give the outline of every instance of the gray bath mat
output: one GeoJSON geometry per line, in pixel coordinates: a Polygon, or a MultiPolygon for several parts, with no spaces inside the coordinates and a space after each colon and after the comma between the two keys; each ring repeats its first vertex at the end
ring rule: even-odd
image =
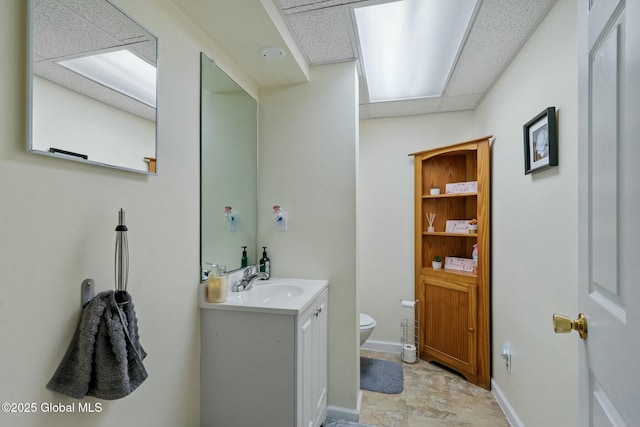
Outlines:
{"type": "Polygon", "coordinates": [[[402,365],[396,362],[369,358],[365,357],[360,357],[360,389],[389,394],[398,394],[402,392],[403,388],[403,376],[402,365]]]}

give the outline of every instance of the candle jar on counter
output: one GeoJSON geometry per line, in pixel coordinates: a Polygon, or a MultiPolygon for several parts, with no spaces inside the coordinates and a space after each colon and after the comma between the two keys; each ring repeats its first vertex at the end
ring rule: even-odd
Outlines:
{"type": "Polygon", "coordinates": [[[214,264],[211,267],[211,271],[208,277],[207,294],[207,301],[211,303],[221,303],[226,301],[228,296],[228,275],[226,271],[226,266],[214,264]]]}

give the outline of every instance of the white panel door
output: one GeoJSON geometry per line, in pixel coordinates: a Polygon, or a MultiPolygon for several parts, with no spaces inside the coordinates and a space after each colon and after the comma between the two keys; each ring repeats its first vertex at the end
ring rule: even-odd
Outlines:
{"type": "Polygon", "coordinates": [[[580,426],[640,426],[640,141],[640,0],[579,0],[579,282],[579,305],[588,322],[588,337],[580,343],[580,426]]]}

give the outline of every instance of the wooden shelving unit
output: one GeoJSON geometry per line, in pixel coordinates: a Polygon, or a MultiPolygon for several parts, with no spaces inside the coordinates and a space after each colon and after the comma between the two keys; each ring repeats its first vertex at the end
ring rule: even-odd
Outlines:
{"type": "Polygon", "coordinates": [[[472,383],[490,389],[490,172],[490,136],[453,145],[409,154],[414,157],[415,171],[415,295],[420,301],[420,357],[427,361],[436,361],[459,372],[472,383]],[[436,256],[440,256],[444,265],[446,257],[471,258],[474,244],[479,250],[477,273],[446,269],[434,270],[431,263],[436,256]],[[446,184],[477,181],[477,192],[471,193],[430,195],[430,188],[437,185],[444,194],[446,184]],[[478,230],[476,234],[446,232],[446,220],[478,220],[478,230]],[[434,231],[427,231],[428,223],[426,215],[431,212],[435,213],[434,231]]]}

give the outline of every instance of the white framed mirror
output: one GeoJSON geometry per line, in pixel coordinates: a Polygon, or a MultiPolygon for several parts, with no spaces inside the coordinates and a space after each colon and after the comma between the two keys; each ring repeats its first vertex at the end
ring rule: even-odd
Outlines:
{"type": "Polygon", "coordinates": [[[29,0],[28,113],[27,151],[34,153],[145,174],[157,174],[157,63],[158,39],[108,0],[29,0]]]}

